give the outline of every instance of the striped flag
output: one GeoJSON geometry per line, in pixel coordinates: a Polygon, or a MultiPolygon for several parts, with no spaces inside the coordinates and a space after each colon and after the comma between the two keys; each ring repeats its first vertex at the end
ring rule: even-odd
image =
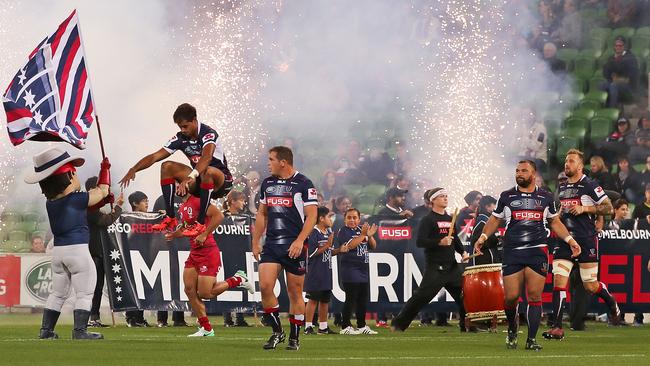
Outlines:
{"type": "Polygon", "coordinates": [[[95,119],[89,79],[87,73],[83,48],[81,41],[76,9],[58,28],[54,34],[44,39],[31,53],[26,64],[20,69],[7,88],[2,99],[7,119],[7,127],[12,145],[18,145],[26,140],[41,141],[65,141],[81,149],[85,148],[85,141],[89,129],[95,119]]]}

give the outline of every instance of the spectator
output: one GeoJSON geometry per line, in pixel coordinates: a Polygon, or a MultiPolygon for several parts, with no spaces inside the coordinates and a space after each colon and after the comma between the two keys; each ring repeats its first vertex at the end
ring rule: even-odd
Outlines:
{"type": "Polygon", "coordinates": [[[638,202],[640,195],[641,188],[639,184],[639,175],[626,157],[623,157],[619,159],[618,167],[619,165],[619,171],[617,175],[619,191],[623,196],[626,199],[630,202],[638,202]]]}
{"type": "Polygon", "coordinates": [[[386,193],[386,205],[376,214],[379,216],[397,218],[402,218],[407,219],[413,217],[413,212],[406,209],[406,195],[409,191],[396,188],[389,188],[386,193]]]}
{"type": "Polygon", "coordinates": [[[329,200],[342,192],[342,188],[340,183],[339,183],[335,172],[331,170],[327,170],[324,175],[320,188],[319,193],[323,193],[324,200],[329,200]]]}
{"type": "Polygon", "coordinates": [[[619,157],[626,156],[631,148],[635,143],[635,134],[628,119],[624,117],[620,117],[617,121],[614,132],[613,132],[603,141],[597,144],[596,154],[606,158],[607,164],[611,166],[616,163],[619,157]]]}
{"type": "Polygon", "coordinates": [[[650,155],[646,157],[646,163],[644,168],[640,175],[639,182],[640,180],[641,187],[645,187],[646,185],[650,183],[650,155]]]}
{"type": "MultiPolygon", "coordinates": [[[[224,216],[227,217],[235,215],[241,215],[245,214],[244,210],[246,202],[246,195],[242,192],[233,190],[226,195],[226,200],[224,204],[224,216]]],[[[233,323],[232,312],[228,311],[223,313],[225,327],[249,327],[249,325],[244,318],[244,313],[240,312],[237,312],[233,323]]]]}
{"type": "Polygon", "coordinates": [[[650,222],[650,184],[645,186],[645,190],[644,195],[645,198],[643,202],[636,205],[634,210],[632,214],[632,219],[638,219],[640,226],[647,226],[650,222]]]}
{"type": "Polygon", "coordinates": [[[611,230],[618,230],[624,228],[633,228],[633,220],[629,220],[629,204],[625,199],[621,198],[613,202],[614,214],[612,220],[608,223],[607,228],[611,230]]]}
{"type": "Polygon", "coordinates": [[[600,85],[600,89],[608,92],[608,99],[607,106],[611,108],[619,108],[621,97],[629,97],[633,95],[636,89],[639,76],[639,67],[637,59],[627,47],[625,37],[619,36],[614,39],[614,55],[610,56],[603,68],[603,75],[606,80],[600,85]]]}
{"type": "Polygon", "coordinates": [[[607,15],[609,22],[609,26],[613,28],[624,27],[631,27],[635,26],[635,18],[637,10],[636,0],[608,0],[607,5],[607,15]]]}
{"type": "Polygon", "coordinates": [[[393,170],[396,175],[406,175],[410,161],[407,150],[405,145],[401,143],[397,143],[395,146],[395,151],[394,166],[393,170]]]}
{"type": "Polygon", "coordinates": [[[536,186],[537,186],[542,189],[552,192],[552,191],[541,174],[538,172],[536,172],[535,181],[536,186]]]}
{"type": "Polygon", "coordinates": [[[528,41],[531,48],[537,50],[542,50],[543,45],[547,42],[551,40],[551,34],[557,29],[558,23],[557,19],[553,11],[551,1],[545,0],[541,0],[538,4],[538,8],[539,24],[535,27],[533,29],[528,41]]]}
{"type": "Polygon", "coordinates": [[[600,186],[605,190],[617,191],[616,181],[613,175],[609,173],[608,169],[603,160],[599,155],[593,155],[590,160],[590,172],[589,177],[597,181],[600,186]]]}
{"type": "Polygon", "coordinates": [[[533,160],[537,165],[537,170],[541,172],[546,171],[547,156],[547,131],[542,121],[539,121],[533,111],[529,109],[524,109],[522,116],[525,121],[525,125],[520,128],[518,137],[520,149],[518,154],[521,159],[533,160]]]}
{"type": "Polygon", "coordinates": [[[644,160],[650,153],[650,116],[646,113],[639,119],[638,124],[638,128],[635,132],[634,137],[634,145],[630,149],[629,155],[629,159],[632,164],[640,163],[646,161],[644,160]]]}
{"type": "Polygon", "coordinates": [[[546,42],[543,47],[542,53],[544,62],[546,62],[548,66],[553,73],[564,73],[566,70],[566,63],[563,61],[557,58],[557,48],[555,44],[551,42],[546,42]]]}
{"type": "Polygon", "coordinates": [[[31,244],[31,253],[46,253],[44,241],[42,237],[38,235],[36,235],[32,237],[31,244]]]}
{"type": "Polygon", "coordinates": [[[334,217],[332,231],[336,235],[340,229],[344,226],[344,214],[352,205],[350,198],[344,195],[343,195],[333,199],[334,211],[335,215],[334,217]]]}
{"type": "Polygon", "coordinates": [[[360,166],[361,170],[369,182],[387,185],[389,177],[392,173],[393,163],[387,153],[377,148],[373,148],[368,155],[368,157],[363,159],[360,166]]]}
{"type": "Polygon", "coordinates": [[[245,185],[243,192],[247,198],[247,203],[245,209],[245,211],[249,212],[251,215],[255,215],[259,206],[260,194],[260,188],[261,184],[259,172],[252,170],[246,174],[246,176],[241,178],[245,185]]]}
{"type": "MultiPolygon", "coordinates": [[[[136,191],[128,196],[128,200],[131,207],[132,212],[148,212],[148,197],[142,191],[136,191]]],[[[144,310],[133,310],[131,311],[126,311],[125,313],[127,325],[129,327],[150,327],[149,323],[148,323],[144,317],[144,310]]]]}
{"type": "Polygon", "coordinates": [[[479,191],[471,191],[465,195],[464,200],[466,202],[467,206],[461,209],[458,214],[455,225],[455,231],[462,242],[468,241],[471,234],[471,229],[474,225],[475,220],[480,201],[483,196],[479,191]]]}
{"type": "Polygon", "coordinates": [[[580,48],[582,41],[582,21],[580,13],[577,10],[576,0],[564,0],[563,10],[564,14],[559,24],[559,27],[551,34],[551,38],[563,48],[580,48]]]}
{"type": "MultiPolygon", "coordinates": [[[[494,263],[501,263],[501,255],[499,247],[501,247],[500,230],[498,230],[486,240],[482,248],[483,254],[473,259],[473,265],[478,265],[494,263]]],[[[480,236],[484,227],[496,206],[497,200],[493,197],[488,195],[481,198],[479,202],[478,215],[476,222],[473,228],[470,243],[473,246],[480,236]]]]}
{"type": "Polygon", "coordinates": [[[420,219],[426,215],[431,211],[431,203],[429,200],[429,198],[431,194],[431,190],[426,190],[423,195],[423,204],[414,208],[413,211],[413,219],[419,222],[420,219]]]}
{"type": "MultiPolygon", "coordinates": [[[[107,327],[100,321],[100,309],[105,279],[105,270],[103,258],[102,236],[102,232],[106,232],[107,228],[120,217],[124,201],[123,194],[119,194],[114,207],[110,214],[106,214],[100,211],[100,208],[110,201],[106,202],[104,201],[94,206],[87,209],[87,218],[89,230],[89,249],[97,274],[97,279],[93,295],[88,326],[93,327],[107,327]]],[[[85,186],[87,192],[97,187],[98,177],[94,176],[86,180],[85,186]]]]}

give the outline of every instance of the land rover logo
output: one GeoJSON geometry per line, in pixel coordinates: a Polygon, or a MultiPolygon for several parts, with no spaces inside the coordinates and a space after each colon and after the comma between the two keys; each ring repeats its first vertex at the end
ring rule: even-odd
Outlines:
{"type": "Polygon", "coordinates": [[[52,283],[51,261],[45,261],[37,264],[26,274],[26,286],[31,295],[44,302],[46,301],[48,296],[51,291],[52,283]]]}

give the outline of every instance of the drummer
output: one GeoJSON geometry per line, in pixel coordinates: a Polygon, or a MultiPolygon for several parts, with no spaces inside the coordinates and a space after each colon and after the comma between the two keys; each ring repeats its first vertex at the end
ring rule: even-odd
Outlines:
{"type": "MultiPolygon", "coordinates": [[[[497,263],[501,263],[502,259],[501,260],[502,243],[501,236],[504,230],[505,225],[502,224],[496,232],[490,236],[483,246],[482,250],[483,254],[472,259],[471,265],[479,265],[497,263]]],[[[476,222],[472,230],[472,235],[470,239],[472,247],[478,239],[487,221],[496,207],[497,200],[491,196],[487,195],[480,198],[478,209],[478,215],[476,219],[476,222]]]]}
{"type": "Polygon", "coordinates": [[[548,271],[548,243],[547,220],[551,229],[570,246],[573,258],[580,253],[580,247],[560,220],[558,210],[553,195],[535,185],[536,164],[529,160],[522,160],[516,165],[516,186],[501,193],[496,207],[475,244],[474,250],[476,254],[482,254],[482,248],[488,238],[497,231],[499,225],[505,221],[508,225],[504,235],[503,266],[503,278],[505,294],[505,311],[509,326],[506,344],[507,349],[517,349],[517,309],[521,288],[526,287],[528,304],[527,314],[528,322],[528,336],[525,349],[539,351],[542,347],[535,340],[541,319],[542,307],[541,296],[548,271]]]}
{"type": "Polygon", "coordinates": [[[462,269],[455,259],[455,252],[461,254],[463,261],[467,261],[468,256],[456,234],[449,236],[449,231],[452,227],[452,217],[445,210],[448,204],[448,193],[442,188],[435,188],[426,192],[429,197],[425,197],[431,202],[431,211],[421,219],[419,224],[416,245],[425,250],[426,262],[426,268],[419,287],[411,297],[397,316],[392,320],[391,331],[404,331],[410,324],[422,307],[429,303],[444,286],[454,299],[459,308],[460,320],[459,324],[461,332],[469,331],[476,331],[475,327],[467,328],[465,322],[465,310],[461,296],[462,290],[462,269]]]}

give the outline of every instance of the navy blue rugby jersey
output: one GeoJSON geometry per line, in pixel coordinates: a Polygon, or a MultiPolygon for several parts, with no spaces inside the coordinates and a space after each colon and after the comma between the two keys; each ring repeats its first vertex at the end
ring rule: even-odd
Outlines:
{"type": "MultiPolygon", "coordinates": [[[[339,253],[338,256],[341,278],[343,282],[360,283],[364,283],[369,281],[369,262],[368,241],[364,239],[362,243],[356,247],[345,253],[339,253]]],[[[361,235],[361,225],[355,228],[351,228],[344,226],[339,231],[335,240],[335,247],[339,248],[344,245],[349,243],[353,239],[361,235]]]]}
{"type": "Polygon", "coordinates": [[[596,235],[595,220],[595,215],[585,213],[575,216],[568,211],[573,206],[594,206],[602,203],[608,198],[604,190],[599,186],[597,182],[584,175],[577,183],[571,183],[567,182],[560,185],[558,190],[561,207],[561,219],[573,237],[577,237],[581,238],[592,237],[596,235]]]}
{"type": "Polygon", "coordinates": [[[332,290],[332,281],[331,248],[329,248],[319,255],[314,254],[321,248],[326,245],[332,233],[330,228],[323,233],[315,226],[308,239],[308,267],[305,279],[304,288],[305,292],[316,291],[332,290]]]}
{"type": "Polygon", "coordinates": [[[266,238],[265,245],[274,244],[290,245],[298,236],[303,228],[304,220],[304,207],[311,205],[317,205],[317,192],[312,182],[304,175],[296,171],[294,175],[288,179],[282,179],[272,176],[263,180],[260,190],[260,203],[267,206],[267,219],[266,238]]]}
{"type": "Polygon", "coordinates": [[[73,192],[57,200],[48,200],[46,203],[46,208],[50,224],[54,239],[53,246],[61,246],[79,244],[89,244],[89,230],[87,220],[87,211],[89,199],[89,192],[73,192]]]}
{"type": "Polygon", "coordinates": [[[204,147],[210,144],[215,144],[215,149],[209,165],[222,171],[227,179],[232,176],[228,168],[227,161],[221,141],[217,132],[209,126],[199,122],[198,129],[198,136],[197,140],[192,140],[179,132],[168,141],[163,148],[171,154],[179,150],[190,160],[190,164],[194,169],[201,156],[204,147]]]}
{"type": "Polygon", "coordinates": [[[549,192],[538,187],[531,193],[521,192],[518,186],[509,190],[502,192],[498,200],[496,209],[492,213],[495,217],[505,220],[506,225],[504,239],[504,248],[511,248],[524,249],[534,247],[542,247],[547,245],[547,240],[550,232],[547,226],[547,220],[551,218],[556,217],[559,213],[553,195],[549,192]]]}

